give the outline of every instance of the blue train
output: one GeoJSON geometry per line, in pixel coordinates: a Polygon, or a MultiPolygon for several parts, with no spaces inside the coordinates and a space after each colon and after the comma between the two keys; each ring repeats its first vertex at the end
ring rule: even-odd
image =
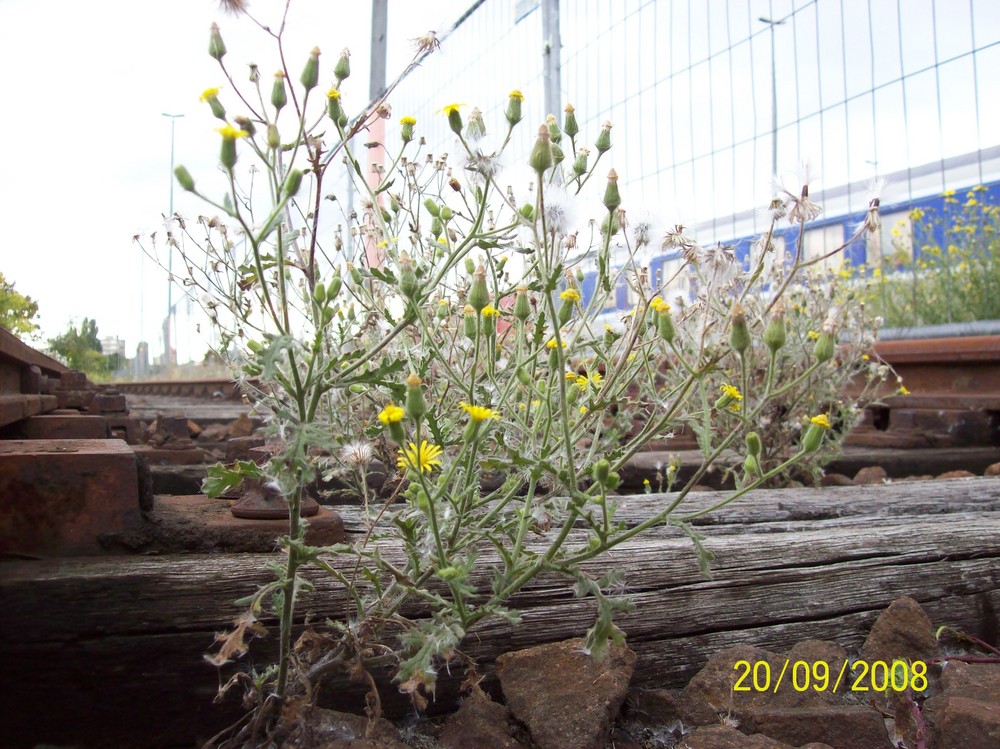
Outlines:
{"type": "MultiPolygon", "coordinates": [[[[909,232],[911,217],[915,212],[927,218],[944,218],[941,222],[918,222],[922,233],[909,239],[908,252],[916,262],[920,260],[923,245],[929,244],[944,247],[948,243],[945,233],[950,217],[958,216],[970,205],[1000,206],[1000,180],[904,201],[884,203],[880,206],[883,227],[882,258],[892,254],[892,230],[896,222],[903,220],[909,232]]],[[[815,237],[819,246],[827,251],[850,240],[865,215],[865,211],[833,217],[822,216],[804,226],[807,254],[810,236],[815,237]]],[[[613,302],[605,308],[605,313],[617,319],[634,307],[635,301],[623,280],[615,290],[613,302]]],[[[861,238],[846,246],[842,258],[852,265],[878,265],[879,259],[867,257],[869,248],[865,239],[861,238]]],[[[775,229],[775,244],[793,252],[799,240],[802,229],[783,220],[775,229]]],[[[649,278],[659,284],[671,269],[668,264],[679,259],[679,252],[655,254],[649,263],[649,278]]],[[[749,268],[751,247],[758,234],[736,238],[722,243],[733,248],[736,256],[744,269],[749,268]]],[[[584,273],[581,290],[584,305],[588,304],[594,293],[597,280],[596,269],[584,273]]]]}

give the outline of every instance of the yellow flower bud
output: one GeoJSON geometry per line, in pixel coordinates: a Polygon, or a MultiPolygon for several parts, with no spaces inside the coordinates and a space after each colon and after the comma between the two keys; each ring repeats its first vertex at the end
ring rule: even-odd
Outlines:
{"type": "Polygon", "coordinates": [[[515,90],[509,94],[507,107],[505,113],[506,118],[511,128],[514,126],[522,119],[522,104],[524,97],[521,91],[515,90]]]}
{"type": "Polygon", "coordinates": [[[307,92],[316,86],[318,82],[319,72],[319,61],[320,51],[318,47],[314,47],[299,79],[307,92]]]}
{"type": "Polygon", "coordinates": [[[405,403],[406,414],[416,421],[418,421],[427,413],[427,405],[424,397],[421,378],[414,373],[411,373],[406,380],[407,389],[405,403]]]}
{"type": "Polygon", "coordinates": [[[657,330],[661,338],[668,344],[672,342],[675,336],[675,330],[672,321],[669,305],[663,305],[657,315],[657,330]]]}
{"type": "Polygon", "coordinates": [[[579,133],[579,127],[575,115],[575,109],[571,104],[567,104],[564,110],[564,116],[563,131],[572,138],[579,133]]]}
{"type": "Polygon", "coordinates": [[[621,204],[621,199],[618,187],[618,176],[615,170],[611,169],[608,175],[608,179],[603,201],[605,206],[609,212],[614,212],[621,204]]]}
{"type": "Polygon", "coordinates": [[[746,321],[746,312],[743,306],[739,302],[735,302],[732,308],[730,318],[731,327],[730,332],[730,344],[733,349],[741,354],[749,348],[751,341],[751,336],[746,321]]]}
{"type": "Polygon", "coordinates": [[[456,135],[461,135],[463,124],[460,111],[461,104],[455,103],[446,105],[441,110],[447,117],[449,122],[449,126],[456,135]]]}
{"type": "Polygon", "coordinates": [[[826,413],[812,417],[803,437],[802,448],[804,452],[810,453],[816,451],[819,447],[826,431],[832,428],[826,413]]]}
{"type": "Polygon", "coordinates": [[[553,165],[549,129],[544,125],[540,125],[538,131],[538,136],[529,158],[529,165],[540,175],[553,165]]]}
{"type": "Polygon", "coordinates": [[[213,23],[210,30],[210,41],[208,50],[211,57],[220,62],[227,51],[223,41],[218,25],[213,23]]]}
{"type": "Polygon", "coordinates": [[[349,59],[350,55],[349,50],[345,48],[342,52],[340,57],[334,69],[334,76],[338,79],[338,84],[349,77],[351,72],[349,59]]]}
{"type": "Polygon", "coordinates": [[[297,169],[292,169],[287,176],[282,189],[283,194],[290,198],[296,195],[302,182],[303,174],[301,170],[297,169]]]}
{"type": "Polygon", "coordinates": [[[785,310],[784,304],[779,300],[774,306],[772,310],[772,316],[764,333],[763,338],[765,344],[771,351],[775,353],[785,345],[786,339],[785,310]]]}
{"type": "Polygon", "coordinates": [[[833,336],[830,332],[823,330],[820,334],[814,346],[814,355],[819,363],[824,363],[833,357],[835,347],[834,343],[833,336]]]}
{"type": "Polygon", "coordinates": [[[401,128],[401,138],[405,144],[413,140],[414,134],[414,127],[416,123],[415,117],[405,116],[400,120],[401,128]]]}
{"type": "Polygon", "coordinates": [[[527,294],[527,290],[524,286],[517,289],[513,312],[514,316],[523,323],[531,315],[530,304],[527,294]]]}
{"type": "Polygon", "coordinates": [[[592,473],[595,480],[600,484],[606,487],[611,473],[610,469],[611,467],[609,461],[605,459],[601,459],[594,463],[592,469],[592,473]]]}
{"type": "Polygon", "coordinates": [[[613,127],[611,121],[606,121],[603,125],[601,130],[595,143],[595,148],[601,153],[603,153],[611,148],[611,143],[610,132],[613,127]]]}
{"type": "Polygon", "coordinates": [[[277,112],[287,104],[287,94],[285,86],[285,76],[282,70],[275,73],[275,80],[272,89],[271,102],[277,112]]]}
{"type": "Polygon", "coordinates": [[[480,264],[475,271],[474,276],[473,283],[468,296],[468,303],[478,312],[482,311],[489,303],[490,299],[486,281],[486,272],[484,266],[480,264]]]}
{"type": "Polygon", "coordinates": [[[556,118],[553,114],[549,114],[546,118],[546,124],[549,130],[550,138],[551,143],[556,144],[560,143],[562,138],[562,133],[560,129],[556,118]]]}
{"type": "Polygon", "coordinates": [[[184,166],[180,165],[174,169],[174,174],[178,182],[183,189],[187,191],[194,191],[195,185],[194,181],[187,169],[184,166]]]}
{"type": "Polygon", "coordinates": [[[336,88],[331,88],[327,93],[327,113],[329,117],[335,124],[339,124],[340,121],[345,115],[342,105],[340,91],[336,88]]]}

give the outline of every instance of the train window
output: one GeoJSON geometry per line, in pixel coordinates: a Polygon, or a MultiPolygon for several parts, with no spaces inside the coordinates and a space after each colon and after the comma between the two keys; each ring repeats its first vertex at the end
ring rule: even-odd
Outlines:
{"type": "Polygon", "coordinates": [[[913,237],[912,222],[908,211],[889,213],[881,216],[882,228],[879,238],[869,237],[867,251],[867,262],[872,268],[888,265],[883,271],[889,272],[913,259],[913,237]]]}
{"type": "MultiPolygon", "coordinates": [[[[768,284],[775,278],[775,267],[790,266],[792,259],[788,257],[785,236],[774,234],[771,239],[772,250],[764,255],[764,266],[762,272],[762,276],[768,284]]],[[[763,250],[763,241],[766,234],[762,234],[750,245],[750,270],[755,270],[760,260],[760,254],[763,250]]]]}
{"type": "Polygon", "coordinates": [[[687,302],[690,294],[690,282],[689,273],[682,270],[684,263],[683,258],[675,258],[664,262],[661,268],[660,276],[654,288],[659,289],[660,285],[665,285],[659,296],[672,305],[679,296],[687,302]]]}
{"type": "MultiPolygon", "coordinates": [[[[804,245],[803,249],[805,261],[809,261],[824,257],[842,245],[844,241],[844,230],[841,223],[807,230],[804,236],[804,245]]],[[[815,273],[823,273],[837,271],[840,267],[843,257],[838,253],[826,258],[809,269],[815,273]]]]}
{"type": "Polygon", "coordinates": [[[627,287],[624,275],[619,275],[618,269],[611,269],[611,280],[614,284],[617,276],[617,284],[613,286],[610,294],[606,293],[603,288],[599,288],[598,293],[604,297],[603,310],[613,310],[625,307],[627,303],[626,299],[627,287]]]}

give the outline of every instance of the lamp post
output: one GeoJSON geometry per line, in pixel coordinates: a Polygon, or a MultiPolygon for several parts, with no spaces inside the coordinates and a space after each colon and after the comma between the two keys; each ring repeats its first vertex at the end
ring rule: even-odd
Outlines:
{"type": "Polygon", "coordinates": [[[775,34],[775,26],[783,24],[785,20],[774,20],[764,17],[758,17],[759,21],[768,25],[770,30],[771,56],[772,107],[772,175],[777,177],[777,100],[776,77],[775,34]]]}
{"type": "MultiPolygon", "coordinates": [[[[165,359],[165,364],[168,368],[174,364],[171,343],[173,325],[171,319],[174,312],[172,298],[173,279],[172,270],[173,245],[170,243],[168,253],[168,303],[167,316],[164,322],[165,359]]],[[[161,113],[165,117],[170,118],[171,126],[170,168],[169,181],[169,217],[172,218],[174,211],[174,183],[175,127],[176,119],[183,117],[183,114],[175,114],[161,113]]]]}

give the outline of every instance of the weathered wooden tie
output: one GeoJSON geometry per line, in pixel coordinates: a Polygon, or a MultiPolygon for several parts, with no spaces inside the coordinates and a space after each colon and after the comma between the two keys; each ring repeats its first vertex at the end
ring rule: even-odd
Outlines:
{"type": "MultiPolygon", "coordinates": [[[[908,594],[921,602],[935,623],[951,625],[996,643],[1000,600],[1000,478],[981,478],[816,490],[755,491],[716,514],[698,520],[715,559],[712,581],[700,575],[689,540],[670,527],[657,529],[586,565],[597,574],[614,564],[626,572],[624,591],[638,608],[617,620],[640,657],[635,684],[678,687],[715,651],[741,641],[780,651],[805,638],[835,639],[847,648],[859,645],[878,613],[897,597],[908,594]]],[[[239,714],[234,698],[221,707],[210,703],[221,676],[202,659],[214,639],[242,610],[231,603],[271,578],[263,565],[276,555],[242,554],[11,561],[0,565],[0,598],[4,603],[0,627],[0,693],[5,694],[6,734],[13,747],[35,743],[161,747],[190,742],[239,714]]],[[[491,674],[491,664],[500,652],[583,634],[593,621],[594,601],[574,598],[565,582],[545,575],[530,584],[512,601],[525,618],[519,627],[488,620],[466,637],[463,648],[491,674]]],[[[317,590],[302,597],[300,612],[312,611],[318,619],[345,615],[344,591],[322,574],[312,574],[317,590]]],[[[363,706],[360,687],[337,675],[323,689],[323,703],[356,710],[363,706]]],[[[666,501],[662,494],[621,498],[618,517],[635,523],[666,501]]],[[[436,708],[452,705],[462,673],[441,671],[436,708]]],[[[385,673],[379,674],[385,706],[391,716],[410,710],[385,673]]],[[[254,642],[247,662],[263,667],[274,655],[274,638],[254,642]]],[[[692,496],[681,508],[691,512],[720,500],[719,492],[692,496]]],[[[360,530],[358,511],[340,507],[350,528],[360,530]]],[[[386,556],[401,564],[400,550],[385,548],[386,556]]],[[[405,612],[414,617],[424,614],[415,604],[405,612]]],[[[334,562],[345,569],[353,565],[347,558],[334,562]]]]}

